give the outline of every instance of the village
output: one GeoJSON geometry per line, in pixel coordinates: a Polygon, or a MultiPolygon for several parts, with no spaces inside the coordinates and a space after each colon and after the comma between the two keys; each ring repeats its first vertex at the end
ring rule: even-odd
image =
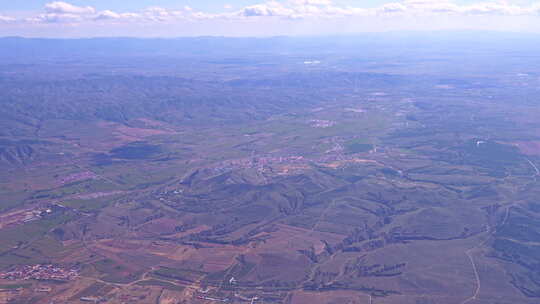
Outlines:
{"type": "Polygon", "coordinates": [[[11,211],[0,215],[0,229],[9,227],[14,226],[20,225],[31,222],[36,221],[47,216],[52,215],[65,209],[65,207],[59,204],[55,203],[51,203],[45,205],[11,211]]]}
{"type": "Polygon", "coordinates": [[[37,265],[26,265],[7,272],[0,272],[0,279],[10,280],[14,281],[25,280],[48,280],[67,281],[79,276],[78,270],[73,268],[69,269],[49,264],[39,264],[37,265]]]}

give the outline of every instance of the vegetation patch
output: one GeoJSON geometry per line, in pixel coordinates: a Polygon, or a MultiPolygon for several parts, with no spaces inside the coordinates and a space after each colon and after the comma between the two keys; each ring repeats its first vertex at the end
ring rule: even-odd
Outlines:
{"type": "Polygon", "coordinates": [[[33,284],[29,283],[19,283],[17,284],[0,284],[0,290],[13,290],[21,288],[27,288],[31,286],[33,284]]]}
{"type": "Polygon", "coordinates": [[[158,154],[163,150],[158,146],[145,143],[141,142],[137,142],[114,149],[110,151],[111,157],[114,158],[133,160],[144,159],[148,159],[158,154]]]}
{"type": "Polygon", "coordinates": [[[357,153],[369,152],[373,149],[373,145],[365,142],[366,141],[360,140],[354,140],[346,143],[345,147],[348,153],[352,154],[357,153]]]}

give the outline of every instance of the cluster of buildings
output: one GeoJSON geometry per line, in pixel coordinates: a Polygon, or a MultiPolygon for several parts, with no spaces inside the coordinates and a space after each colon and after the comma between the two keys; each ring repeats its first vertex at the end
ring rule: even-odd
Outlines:
{"type": "Polygon", "coordinates": [[[23,266],[14,270],[6,272],[0,272],[0,279],[15,280],[57,280],[66,281],[74,278],[78,276],[78,270],[74,269],[67,269],[49,264],[40,264],[36,265],[29,265],[23,266]]]}
{"type": "Polygon", "coordinates": [[[0,215],[0,229],[6,227],[23,224],[41,219],[41,218],[51,214],[56,210],[54,206],[50,206],[48,207],[36,208],[20,210],[10,212],[6,214],[0,215]]]}
{"type": "Polygon", "coordinates": [[[98,303],[106,301],[106,300],[100,297],[81,297],[79,300],[82,302],[98,303]]]}
{"type": "Polygon", "coordinates": [[[357,113],[362,113],[367,112],[364,109],[360,108],[345,108],[345,111],[357,113]]]}
{"type": "Polygon", "coordinates": [[[90,171],[85,171],[81,172],[75,173],[65,176],[63,176],[59,179],[59,183],[63,185],[66,184],[78,181],[90,179],[97,179],[98,177],[96,174],[90,171]]]}
{"type": "Polygon", "coordinates": [[[303,156],[296,156],[286,156],[285,157],[279,156],[267,156],[253,157],[240,159],[228,160],[223,162],[220,167],[216,168],[217,169],[247,168],[257,168],[263,166],[269,166],[279,164],[292,164],[305,163],[305,160],[303,156]]]}
{"type": "MultiPolygon", "coordinates": [[[[24,223],[32,221],[37,220],[40,218],[41,218],[42,211],[40,210],[33,210],[25,212],[22,216],[21,221],[23,223],[24,223]]],[[[49,209],[48,209],[44,212],[53,212],[49,209]]]]}
{"type": "Polygon", "coordinates": [[[310,120],[309,122],[312,127],[319,128],[326,128],[334,126],[336,124],[334,121],[326,120],[312,119],[314,120],[310,120]]]}

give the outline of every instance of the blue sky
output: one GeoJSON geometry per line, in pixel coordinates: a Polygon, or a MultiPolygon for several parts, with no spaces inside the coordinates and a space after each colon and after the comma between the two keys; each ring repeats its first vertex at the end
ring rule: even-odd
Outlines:
{"type": "MultiPolygon", "coordinates": [[[[231,0],[227,1],[211,0],[184,1],[172,0],[134,0],[130,1],[126,0],[118,0],[114,1],[106,0],[74,0],[68,2],[75,5],[85,6],[89,5],[102,9],[127,10],[133,10],[142,9],[146,7],[155,6],[174,8],[179,8],[187,5],[198,9],[212,11],[219,11],[227,4],[239,8],[245,6],[257,4],[264,1],[248,0],[231,0]]],[[[44,0],[33,0],[11,1],[4,0],[0,5],[2,10],[38,10],[45,6],[45,4],[54,1],[44,0]]],[[[357,5],[361,2],[361,6],[373,6],[392,1],[378,0],[366,0],[362,1],[346,0],[334,1],[334,3],[346,5],[357,5]]]]}
{"type": "MultiPolygon", "coordinates": [[[[66,2],[76,5],[85,6],[89,5],[102,9],[129,10],[133,10],[140,9],[151,6],[158,6],[174,8],[188,5],[195,8],[207,10],[218,10],[222,9],[224,5],[229,4],[236,7],[240,7],[257,4],[264,1],[250,0],[231,0],[227,1],[211,0],[185,0],[183,1],[175,0],[85,0],[74,0],[66,2]]],[[[28,0],[12,1],[4,0],[0,2],[0,10],[39,10],[52,0],[28,0]]],[[[371,7],[395,1],[381,0],[337,0],[333,3],[344,5],[367,7],[371,7]]],[[[506,2],[517,4],[530,4],[536,2],[533,0],[515,0],[506,2]]],[[[459,3],[473,3],[476,1],[470,0],[453,1],[459,3]]]]}
{"type": "MultiPolygon", "coordinates": [[[[170,0],[118,0],[114,1],[106,0],[73,0],[68,2],[72,4],[84,6],[88,5],[103,9],[128,10],[133,10],[140,9],[151,6],[160,6],[173,8],[188,5],[195,8],[207,10],[218,10],[222,9],[224,5],[229,4],[235,7],[241,7],[260,3],[263,1],[251,0],[231,0],[227,1],[211,0],[186,1],[170,0]]],[[[0,2],[0,10],[8,11],[13,10],[40,10],[45,4],[54,1],[46,0],[34,0],[10,1],[4,0],[0,2]]],[[[345,5],[371,7],[391,2],[386,0],[335,0],[334,3],[345,5]]],[[[512,3],[521,4],[534,3],[534,0],[517,0],[513,1],[507,1],[512,3]]],[[[469,0],[454,1],[457,3],[472,3],[475,1],[469,0]]]]}
{"type": "Polygon", "coordinates": [[[530,32],[540,32],[540,0],[224,0],[74,0],[57,1],[53,0],[0,0],[0,36],[15,35],[37,37],[80,37],[113,36],[168,37],[206,35],[239,36],[346,34],[364,32],[412,30],[416,31],[451,30],[460,29],[530,32]]]}

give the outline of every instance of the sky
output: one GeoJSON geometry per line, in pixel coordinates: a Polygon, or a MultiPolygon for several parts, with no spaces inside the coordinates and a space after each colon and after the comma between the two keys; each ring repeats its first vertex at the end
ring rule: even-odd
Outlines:
{"type": "Polygon", "coordinates": [[[540,33],[540,0],[310,0],[113,0],[71,0],[67,1],[29,0],[20,1],[0,0],[0,36],[51,37],[75,38],[84,37],[130,36],[137,37],[172,37],[209,35],[220,36],[328,35],[351,34],[365,32],[463,30],[480,30],[514,32],[531,32],[540,33]]]}

